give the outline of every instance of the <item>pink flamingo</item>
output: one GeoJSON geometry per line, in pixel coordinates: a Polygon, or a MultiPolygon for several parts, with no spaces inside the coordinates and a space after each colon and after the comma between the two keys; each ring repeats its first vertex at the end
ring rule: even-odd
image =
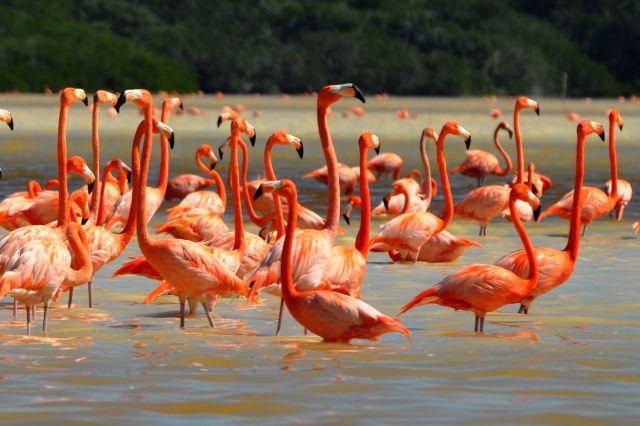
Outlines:
{"type": "MultiPolygon", "coordinates": [[[[627,180],[622,179],[618,179],[618,190],[619,200],[615,207],[615,217],[617,221],[622,221],[624,217],[624,210],[630,202],[632,198],[633,192],[631,185],[627,180]]],[[[611,197],[612,189],[612,181],[610,178],[606,183],[606,191],[607,195],[611,197]]],[[[613,209],[611,213],[613,215],[613,209]]]]}
{"type": "MultiPolygon", "coordinates": [[[[508,208],[509,192],[509,187],[505,185],[489,185],[476,188],[465,195],[465,197],[455,205],[455,218],[469,220],[474,220],[480,223],[480,227],[479,236],[485,236],[489,221],[494,217],[500,215],[504,210],[508,208]]],[[[525,97],[519,97],[515,104],[513,121],[517,154],[517,183],[524,183],[524,159],[523,146],[519,119],[521,110],[527,108],[532,109],[539,115],[540,111],[538,103],[525,97]]]]}
{"type": "MultiPolygon", "coordinates": [[[[609,135],[609,146],[611,181],[611,195],[608,195],[600,189],[595,187],[581,187],[583,201],[581,215],[581,220],[583,227],[582,235],[586,235],[586,230],[591,221],[596,219],[608,213],[614,209],[619,202],[621,196],[618,190],[617,165],[617,159],[615,141],[615,128],[616,124],[622,131],[623,125],[622,118],[617,110],[611,110],[608,115],[610,128],[609,135]]],[[[554,214],[564,219],[571,219],[572,215],[574,192],[570,191],[559,201],[547,209],[543,212],[541,218],[554,214]]]]}
{"type": "Polygon", "coordinates": [[[34,201],[39,193],[42,192],[42,187],[36,180],[30,180],[27,185],[27,191],[21,191],[10,194],[0,203],[0,226],[10,231],[20,227],[29,225],[28,221],[21,215],[19,213],[27,209],[33,205],[34,201]]]}
{"type": "Polygon", "coordinates": [[[169,180],[166,193],[165,194],[165,200],[170,201],[174,199],[182,200],[183,199],[190,194],[194,192],[203,190],[215,184],[215,181],[195,174],[182,174],[169,180]]]}
{"type": "MultiPolygon", "coordinates": [[[[339,184],[340,190],[342,195],[349,195],[354,192],[358,179],[358,173],[345,163],[337,163],[339,184]]],[[[327,165],[303,175],[303,179],[315,179],[324,184],[328,184],[329,174],[327,165]]]]}
{"type": "Polygon", "coordinates": [[[411,333],[400,324],[398,320],[384,315],[366,303],[357,298],[336,292],[323,290],[298,290],[294,278],[294,268],[295,250],[294,246],[300,237],[296,233],[297,193],[295,186],[290,180],[264,182],[261,186],[262,192],[275,192],[279,195],[285,197],[290,208],[288,214],[286,232],[283,245],[281,266],[282,288],[282,294],[288,310],[296,320],[308,330],[323,338],[323,342],[337,342],[346,343],[355,338],[377,340],[381,335],[392,332],[401,333],[411,340],[411,333]]]}
{"type": "MultiPolygon", "coordinates": [[[[577,127],[577,140],[574,191],[578,196],[574,197],[569,236],[566,247],[562,250],[545,247],[537,247],[535,250],[537,262],[540,270],[540,275],[538,285],[534,290],[519,301],[521,304],[519,312],[527,314],[532,303],[536,298],[549,292],[567,281],[572,274],[579,254],[581,215],[577,213],[581,211],[584,194],[583,188],[584,170],[585,144],[586,137],[594,132],[604,140],[604,129],[601,124],[584,120],[577,127]]],[[[509,270],[521,277],[526,277],[529,273],[529,265],[528,254],[522,250],[518,250],[507,255],[497,261],[496,265],[509,270]]]]}
{"type": "Polygon", "coordinates": [[[500,166],[499,161],[495,155],[483,150],[471,150],[467,151],[465,160],[460,166],[456,167],[451,170],[452,174],[460,174],[477,179],[478,188],[484,185],[486,177],[491,175],[500,176],[505,176],[512,170],[512,161],[507,153],[500,143],[498,136],[500,130],[505,130],[511,139],[513,135],[513,130],[507,122],[501,121],[494,130],[493,138],[495,147],[505,160],[506,165],[504,169],[500,166]]]}
{"type": "Polygon", "coordinates": [[[386,152],[377,155],[367,163],[367,168],[371,170],[376,178],[378,179],[385,175],[387,175],[395,180],[399,179],[403,162],[402,158],[398,154],[391,152],[386,152]]]}
{"type": "Polygon", "coordinates": [[[96,220],[96,224],[103,225],[106,217],[112,216],[115,209],[116,204],[122,195],[130,191],[129,185],[131,181],[132,172],[130,167],[121,160],[114,160],[107,165],[114,163],[110,169],[109,173],[105,173],[103,177],[103,185],[105,189],[101,190],[100,201],[98,208],[98,214],[96,220]],[[114,177],[110,171],[115,171],[118,177],[114,177]],[[102,211],[99,210],[102,206],[102,211]]]}
{"type": "Polygon", "coordinates": [[[453,201],[450,190],[443,150],[446,137],[450,135],[462,136],[468,149],[471,138],[470,133],[455,121],[448,121],[443,126],[437,141],[438,153],[438,167],[445,198],[445,208],[440,218],[429,212],[422,212],[404,213],[389,221],[381,227],[380,232],[371,241],[371,250],[375,252],[399,252],[399,260],[413,262],[417,261],[421,247],[434,235],[443,230],[453,214],[453,201]]]}
{"type": "Polygon", "coordinates": [[[7,124],[11,131],[13,131],[14,127],[14,123],[12,115],[9,111],[2,109],[0,109],[0,122],[3,122],[7,124]]]}
{"type": "Polygon", "coordinates": [[[436,304],[459,310],[472,311],[475,315],[475,332],[484,332],[484,321],[487,313],[494,311],[507,304],[519,302],[533,291],[536,287],[538,282],[539,270],[534,248],[515,210],[515,200],[521,200],[530,203],[538,215],[540,211],[540,201],[529,189],[526,184],[516,184],[510,191],[509,204],[512,211],[513,222],[526,251],[530,267],[528,278],[522,278],[509,270],[495,265],[479,264],[470,265],[447,277],[439,283],[420,293],[402,308],[401,314],[417,306],[428,304],[436,304]]]}

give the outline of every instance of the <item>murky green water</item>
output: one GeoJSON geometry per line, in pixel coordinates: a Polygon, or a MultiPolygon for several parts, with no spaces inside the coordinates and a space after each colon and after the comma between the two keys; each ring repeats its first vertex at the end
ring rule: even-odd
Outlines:
{"type": "MultiPolygon", "coordinates": [[[[633,201],[624,224],[601,220],[591,226],[573,277],[566,284],[534,304],[530,316],[518,316],[514,305],[489,315],[484,337],[472,334],[473,315],[440,307],[417,308],[402,319],[416,340],[411,346],[401,336],[389,335],[375,343],[357,341],[350,345],[326,345],[313,336],[303,336],[301,328],[287,315],[282,336],[273,337],[278,302],[270,297],[255,307],[238,300],[225,300],[216,306],[216,329],[209,329],[203,316],[188,319],[185,332],[178,329],[176,300],[165,296],[152,306],[140,303],[155,283],[138,278],[110,279],[111,272],[129,256],[139,253],[134,240],[120,260],[102,270],[95,280],[97,308],[87,310],[85,289],[76,292],[77,307],[69,311],[61,305],[52,310],[49,335],[24,336],[24,316],[12,323],[8,299],[0,303],[0,419],[3,424],[75,424],[204,424],[248,421],[302,423],[449,423],[460,424],[549,423],[578,424],[635,423],[640,410],[640,286],[636,278],[639,241],[630,230],[638,205],[633,201]]],[[[302,202],[324,213],[325,193],[322,185],[299,180],[305,171],[322,165],[312,99],[239,97],[216,101],[209,98],[186,97],[185,105],[203,108],[203,117],[182,116],[170,119],[178,142],[172,154],[171,174],[194,172],[193,152],[200,143],[220,144],[229,130],[215,128],[215,119],[222,104],[243,103],[261,117],[248,117],[257,128],[259,144],[252,151],[252,175],[259,173],[265,138],[276,128],[285,128],[305,141],[305,160],[285,148],[274,150],[277,173],[300,182],[302,202]]],[[[380,135],[383,151],[396,151],[405,157],[406,167],[418,167],[417,142],[421,128],[429,123],[439,128],[446,119],[455,119],[472,132],[475,148],[489,149],[494,121],[487,116],[492,104],[480,99],[392,99],[382,102],[370,99],[365,117],[345,119],[339,113],[357,103],[348,99],[335,106],[330,123],[340,160],[354,165],[357,158],[357,138],[364,129],[380,135]],[[394,112],[405,106],[419,114],[419,119],[398,120],[394,112]]],[[[0,96],[0,106],[14,112],[16,132],[0,127],[1,194],[17,191],[33,176],[41,181],[55,175],[57,97],[0,96]]],[[[498,220],[490,225],[483,249],[472,249],[452,265],[389,265],[385,256],[372,254],[363,288],[363,299],[390,315],[411,297],[467,263],[492,262],[520,245],[509,223],[498,220]]],[[[556,183],[542,201],[548,205],[572,186],[576,124],[565,120],[560,102],[540,98],[541,116],[525,111],[522,118],[526,155],[556,183]]],[[[629,103],[573,101],[570,107],[588,119],[605,120],[604,111],[613,105],[621,109],[626,128],[619,136],[620,176],[636,184],[637,106],[629,103]]],[[[133,107],[125,107],[120,117],[102,119],[103,160],[129,156],[129,143],[139,116],[133,107]]],[[[69,117],[69,151],[89,158],[90,113],[81,105],[75,105],[69,117]]],[[[608,177],[606,145],[594,138],[587,143],[586,184],[601,186],[608,177]]],[[[568,222],[552,219],[528,226],[536,245],[564,247],[568,222]]],[[[446,148],[450,166],[464,158],[464,144],[452,139],[446,148]]],[[[477,238],[474,224],[453,222],[452,233],[477,238]]],[[[453,182],[456,199],[473,186],[471,180],[455,176],[453,182]]],[[[374,203],[389,189],[386,181],[374,184],[374,203]]],[[[342,242],[352,244],[359,223],[354,220],[342,242]]],[[[510,120],[513,100],[497,102],[510,120]]],[[[433,210],[442,208],[439,194],[433,210]]],[[[513,143],[503,142],[513,156],[513,143]]]]}

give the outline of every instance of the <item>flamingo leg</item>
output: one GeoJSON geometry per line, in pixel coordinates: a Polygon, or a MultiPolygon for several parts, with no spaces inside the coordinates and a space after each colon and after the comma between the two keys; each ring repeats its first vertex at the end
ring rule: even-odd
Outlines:
{"type": "Polygon", "coordinates": [[[476,314],[475,319],[474,332],[478,332],[479,330],[479,318],[476,314]]]}
{"type": "Polygon", "coordinates": [[[17,319],[18,309],[18,303],[16,299],[14,299],[13,304],[13,319],[15,320],[17,319]]]}
{"type": "Polygon", "coordinates": [[[72,305],[73,297],[73,291],[74,291],[73,287],[69,289],[68,305],[68,309],[70,309],[72,305]]]}
{"type": "Polygon", "coordinates": [[[215,328],[215,326],[209,307],[206,301],[202,301],[202,303],[201,303],[210,326],[210,327],[215,328]]]}
{"type": "Polygon", "coordinates": [[[618,206],[616,214],[617,218],[618,221],[622,221],[624,216],[624,212],[625,206],[623,205],[619,207],[618,206]]]}
{"type": "Polygon", "coordinates": [[[27,324],[27,335],[30,335],[30,329],[31,315],[30,306],[26,305],[27,324]]]}
{"type": "Polygon", "coordinates": [[[305,326],[304,331],[304,335],[307,336],[308,334],[308,330],[305,326]]]}
{"type": "Polygon", "coordinates": [[[88,302],[89,308],[93,308],[93,296],[92,279],[88,281],[88,302]]]}
{"type": "Polygon", "coordinates": [[[36,317],[36,306],[35,304],[31,306],[31,319],[35,321],[36,317]]]}
{"type": "Polygon", "coordinates": [[[47,319],[48,309],[49,302],[47,300],[44,304],[43,311],[43,318],[42,329],[43,333],[46,332],[47,319]]]}
{"type": "Polygon", "coordinates": [[[587,224],[584,224],[582,230],[581,236],[583,237],[586,236],[587,224]]]}
{"type": "Polygon", "coordinates": [[[525,314],[526,309],[524,305],[522,304],[521,303],[518,313],[521,314],[525,314]]]}
{"type": "Polygon", "coordinates": [[[279,310],[279,313],[277,327],[275,335],[277,336],[279,334],[281,327],[282,318],[283,314],[284,302],[284,298],[281,298],[279,310]]]}
{"type": "Polygon", "coordinates": [[[180,328],[183,329],[185,328],[185,302],[184,300],[180,300],[180,328]]]}
{"type": "Polygon", "coordinates": [[[485,317],[480,317],[479,325],[480,333],[484,333],[484,327],[485,317]]]}

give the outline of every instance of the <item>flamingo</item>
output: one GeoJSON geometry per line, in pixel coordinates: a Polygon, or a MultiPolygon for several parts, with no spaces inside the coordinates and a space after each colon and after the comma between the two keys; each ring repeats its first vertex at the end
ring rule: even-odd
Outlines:
{"type": "MultiPolygon", "coordinates": [[[[535,195],[541,197],[548,187],[546,181],[542,179],[547,177],[535,173],[535,164],[529,161],[527,178],[524,182],[530,187],[535,195]]],[[[529,221],[533,220],[533,211],[528,203],[517,201],[516,204],[516,208],[522,221],[529,221]]],[[[507,207],[502,213],[503,217],[510,221],[511,220],[510,211],[507,207]]],[[[510,184],[511,187],[516,183],[514,179],[510,184]]]]}
{"type": "Polygon", "coordinates": [[[3,122],[7,124],[11,131],[15,130],[14,129],[14,123],[12,115],[8,110],[0,109],[0,122],[3,122]]]}
{"type": "MultiPolygon", "coordinates": [[[[146,216],[149,222],[159,208],[167,188],[169,161],[169,151],[170,145],[166,137],[161,134],[160,140],[161,154],[157,186],[149,188],[146,208],[147,212],[146,216]]],[[[110,229],[119,224],[125,223],[127,220],[133,195],[131,191],[121,197],[116,204],[115,210],[113,214],[108,220],[106,227],[110,229]]],[[[182,110],[184,107],[181,98],[167,98],[163,100],[160,122],[166,123],[174,108],[178,107],[182,110]]]]}
{"type": "MultiPolygon", "coordinates": [[[[584,170],[585,144],[586,137],[593,133],[598,134],[604,142],[604,127],[599,123],[583,120],[577,127],[577,135],[576,158],[574,192],[579,195],[573,198],[573,207],[568,240],[566,247],[562,250],[545,247],[536,247],[535,252],[540,271],[538,286],[528,295],[519,301],[521,304],[519,312],[527,314],[533,301],[538,297],[547,293],[567,281],[572,274],[579,254],[581,215],[577,213],[581,211],[584,194],[583,188],[584,170]]],[[[526,277],[529,273],[529,265],[528,254],[522,250],[518,250],[507,255],[497,261],[496,265],[509,270],[521,277],[526,277]]]]}
{"type": "MultiPolygon", "coordinates": [[[[592,220],[596,219],[612,211],[618,204],[621,197],[618,187],[617,170],[617,159],[615,141],[615,126],[617,125],[621,131],[623,127],[623,120],[618,110],[611,110],[608,115],[609,121],[609,148],[611,180],[611,195],[608,195],[600,189],[595,187],[581,187],[583,201],[581,215],[581,222],[583,227],[582,234],[584,237],[588,226],[592,220]]],[[[564,219],[571,219],[572,215],[574,192],[570,191],[559,201],[547,209],[543,212],[541,218],[554,214],[564,219]]]]}
{"type": "Polygon", "coordinates": [[[475,315],[475,332],[483,333],[485,317],[488,312],[494,311],[507,304],[518,302],[531,293],[537,287],[539,272],[538,263],[532,243],[515,210],[515,200],[521,200],[530,203],[538,215],[540,211],[540,201],[529,189],[526,184],[517,184],[510,190],[509,205],[512,211],[513,223],[525,248],[531,271],[525,279],[511,271],[496,265],[476,264],[468,266],[444,279],[434,286],[422,292],[415,297],[402,308],[401,314],[417,306],[428,304],[436,304],[459,310],[472,311],[475,315]]]}
{"type": "Polygon", "coordinates": [[[470,133],[455,121],[448,121],[443,126],[437,141],[438,153],[438,167],[445,198],[445,207],[441,217],[436,216],[429,212],[422,212],[404,213],[385,223],[381,228],[379,233],[371,240],[371,250],[375,252],[399,252],[398,260],[416,262],[421,248],[433,235],[443,230],[453,214],[453,200],[449,188],[449,184],[443,152],[445,140],[448,135],[461,136],[467,148],[470,146],[471,138],[470,133]]]}
{"type": "MultiPolygon", "coordinates": [[[[341,194],[348,196],[354,192],[358,179],[358,173],[348,165],[343,163],[337,163],[339,184],[341,194]]],[[[320,182],[326,184],[328,183],[328,178],[329,174],[327,166],[324,166],[303,175],[303,179],[315,179],[320,182]]]]}
{"type": "MultiPolygon", "coordinates": [[[[361,216],[360,227],[356,238],[355,247],[336,245],[332,248],[331,256],[322,279],[331,287],[339,287],[352,296],[359,299],[361,291],[362,282],[366,274],[366,263],[368,256],[369,248],[371,211],[369,186],[367,177],[363,174],[359,177],[360,197],[352,201],[343,216],[349,223],[350,210],[354,204],[359,205],[361,216]]],[[[378,154],[380,149],[379,138],[370,132],[363,132],[359,139],[360,168],[364,170],[366,165],[368,149],[373,148],[378,154]]]]}
{"type": "MultiPolygon", "coordinates": [[[[489,221],[494,217],[500,215],[504,210],[508,208],[509,192],[509,186],[505,185],[487,185],[475,189],[466,194],[464,198],[455,205],[455,218],[467,220],[474,220],[480,223],[479,236],[485,236],[489,221]]],[[[524,158],[522,138],[520,128],[520,113],[522,109],[533,109],[538,116],[540,112],[539,104],[535,101],[525,97],[521,97],[516,100],[513,119],[517,157],[517,183],[523,183],[524,179],[524,158]]]]}
{"type": "Polygon", "coordinates": [[[381,335],[392,332],[397,332],[405,335],[411,342],[411,333],[394,318],[388,317],[358,298],[336,292],[324,290],[298,290],[293,277],[294,273],[295,245],[300,238],[296,233],[297,193],[295,186],[290,180],[270,181],[262,183],[258,192],[275,192],[285,198],[290,207],[287,219],[286,233],[284,239],[281,264],[282,294],[288,310],[296,320],[308,330],[323,338],[323,342],[337,342],[346,343],[355,338],[377,340],[381,335]]]}
{"type": "Polygon", "coordinates": [[[496,176],[506,176],[512,170],[512,161],[507,153],[500,143],[498,136],[500,130],[506,131],[511,139],[513,135],[513,130],[507,122],[501,121],[496,127],[494,131],[493,138],[495,147],[505,160],[506,165],[504,169],[500,166],[499,161],[495,155],[483,150],[467,150],[465,162],[451,170],[452,174],[460,174],[477,179],[477,187],[483,186],[487,176],[495,175],[496,176]]]}
{"type": "Polygon", "coordinates": [[[425,174],[424,181],[420,172],[416,170],[412,170],[408,177],[396,180],[392,186],[393,192],[385,196],[382,203],[373,210],[372,214],[377,217],[384,216],[396,216],[403,213],[414,212],[422,212],[427,211],[433,196],[438,191],[434,181],[431,177],[431,171],[428,157],[426,151],[426,142],[427,138],[437,140],[438,136],[433,128],[428,127],[422,130],[419,146],[422,163],[425,174]],[[422,182],[422,189],[424,196],[420,194],[420,182],[422,182]],[[414,180],[413,176],[417,176],[418,180],[414,180]],[[428,186],[427,182],[432,182],[428,186]]]}
{"type": "Polygon", "coordinates": [[[387,175],[393,178],[393,180],[397,180],[400,175],[403,162],[402,158],[398,154],[391,152],[386,152],[377,155],[367,163],[367,168],[372,171],[376,179],[378,179],[385,175],[387,175]]]}
{"type": "Polygon", "coordinates": [[[215,184],[215,181],[195,174],[182,174],[169,180],[165,196],[165,200],[170,201],[174,199],[182,200],[191,193],[210,187],[215,184]]]}
{"type": "MultiPolygon", "coordinates": [[[[344,97],[354,97],[365,103],[365,98],[359,88],[353,83],[326,85],[317,95],[317,119],[321,145],[327,166],[328,176],[328,209],[324,228],[320,230],[312,229],[301,229],[296,232],[293,245],[294,249],[295,264],[293,268],[293,274],[294,281],[300,290],[311,289],[320,284],[328,263],[338,228],[338,223],[340,212],[340,191],[338,173],[338,165],[332,139],[329,130],[327,120],[327,113],[330,106],[344,97]]],[[[246,282],[253,282],[253,286],[249,297],[251,298],[262,288],[280,282],[280,263],[283,250],[284,239],[279,239],[270,249],[264,259],[254,273],[247,277],[246,282]]],[[[277,329],[280,329],[282,308],[279,317],[277,329]]],[[[253,198],[259,198],[259,191],[255,191],[258,196],[253,198]]],[[[290,214],[292,204],[289,204],[290,214]]]]}
{"type": "MultiPolygon", "coordinates": [[[[633,192],[631,185],[627,180],[622,179],[618,179],[618,190],[619,200],[615,207],[615,217],[617,221],[622,221],[624,217],[624,210],[630,202],[632,198],[633,192]]],[[[610,178],[606,183],[606,191],[607,195],[611,197],[612,189],[612,181],[610,178]]]]}
{"type": "Polygon", "coordinates": [[[126,193],[130,191],[129,185],[131,181],[132,172],[130,167],[121,160],[117,159],[107,164],[104,171],[102,186],[106,189],[101,190],[97,216],[96,220],[96,224],[100,225],[104,225],[104,219],[109,216],[113,215],[117,201],[126,193]],[[111,172],[116,171],[117,177],[114,177],[111,172]],[[109,172],[105,172],[108,166],[111,165],[109,172]]]}
{"type": "Polygon", "coordinates": [[[10,231],[20,227],[29,225],[28,221],[21,215],[19,213],[27,209],[33,205],[35,199],[40,192],[42,192],[42,187],[36,180],[30,180],[27,185],[27,191],[21,191],[10,194],[0,202],[0,226],[10,231]]]}
{"type": "MultiPolygon", "coordinates": [[[[138,198],[136,223],[138,244],[146,259],[166,282],[174,287],[180,302],[180,327],[185,328],[185,304],[187,300],[198,301],[202,304],[210,326],[214,326],[207,299],[208,296],[217,297],[234,294],[247,295],[248,289],[235,274],[244,251],[244,231],[241,218],[242,210],[240,203],[239,191],[234,191],[234,211],[236,238],[233,251],[226,251],[182,239],[151,239],[147,229],[146,205],[147,182],[151,153],[153,123],[152,118],[152,95],[145,89],[126,90],[121,94],[116,105],[117,112],[126,101],[132,101],[142,110],[146,125],[146,131],[141,159],[140,178],[134,187],[135,194],[138,198]]],[[[233,183],[232,189],[238,188],[237,143],[233,142],[239,138],[239,125],[235,120],[232,124],[232,155],[230,166],[233,183]]],[[[138,167],[140,159],[133,157],[134,167],[138,167]]]]}

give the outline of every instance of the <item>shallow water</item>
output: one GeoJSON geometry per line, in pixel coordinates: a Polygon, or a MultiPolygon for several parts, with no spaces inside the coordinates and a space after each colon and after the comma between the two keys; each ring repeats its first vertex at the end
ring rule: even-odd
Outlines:
{"type": "MultiPolygon", "coordinates": [[[[515,304],[488,315],[485,336],[473,334],[473,315],[436,306],[417,308],[402,318],[415,340],[411,345],[400,335],[385,335],[380,342],[355,341],[350,345],[321,344],[316,336],[303,336],[301,328],[287,314],[281,337],[273,337],[278,301],[266,296],[260,305],[250,306],[239,300],[224,300],[216,306],[215,329],[208,328],[202,315],[187,319],[187,330],[178,330],[176,298],[167,296],[148,306],[140,303],[155,283],[139,278],[109,279],[110,275],[127,257],[139,253],[135,240],[118,261],[99,272],[94,282],[96,307],[87,310],[85,288],[76,291],[74,310],[59,305],[52,311],[49,334],[24,335],[24,313],[13,323],[8,299],[0,305],[0,417],[2,424],[65,423],[194,424],[261,420],[270,423],[397,422],[579,424],[635,423],[640,410],[640,357],[638,268],[635,257],[640,244],[630,229],[638,206],[633,201],[622,224],[603,219],[593,224],[582,244],[580,261],[570,282],[535,302],[529,316],[517,315],[515,304]]],[[[229,128],[215,129],[216,115],[223,104],[241,103],[262,115],[248,118],[257,127],[259,143],[252,150],[252,175],[259,173],[263,143],[274,129],[285,128],[305,141],[305,160],[285,147],[274,150],[277,174],[300,181],[302,202],[324,213],[325,187],[299,178],[304,172],[322,165],[312,98],[229,97],[220,102],[207,97],[185,97],[185,105],[203,108],[204,117],[180,116],[169,120],[176,132],[176,148],[172,153],[171,174],[194,172],[193,152],[200,143],[221,144],[229,128]]],[[[335,106],[330,124],[340,160],[354,165],[357,158],[357,136],[368,129],[380,136],[383,151],[396,151],[405,158],[405,170],[419,165],[416,146],[421,128],[429,124],[440,127],[445,119],[455,119],[472,132],[474,148],[489,149],[494,121],[488,117],[489,108],[498,105],[509,119],[513,101],[501,100],[496,105],[481,99],[433,99],[395,98],[382,102],[370,99],[365,117],[342,119],[341,112],[357,103],[348,99],[335,106]],[[405,105],[420,118],[399,121],[394,113],[405,105]]],[[[3,195],[23,188],[28,178],[44,179],[55,176],[56,97],[26,96],[0,96],[0,106],[13,112],[16,124],[15,133],[0,127],[2,180],[0,190],[3,195]]],[[[470,249],[457,262],[447,265],[390,265],[385,255],[371,254],[362,299],[390,315],[418,292],[466,264],[492,262],[520,246],[510,223],[495,219],[481,249],[470,249]]],[[[527,160],[537,161],[538,170],[552,177],[555,186],[542,199],[547,206],[572,187],[576,124],[565,120],[560,101],[540,99],[541,117],[526,110],[521,117],[527,160]]],[[[636,184],[634,136],[640,126],[635,105],[608,101],[572,101],[571,109],[590,119],[605,120],[604,111],[613,106],[621,109],[626,124],[623,132],[618,134],[620,176],[636,184]]],[[[102,116],[103,161],[119,156],[128,159],[130,140],[139,117],[132,106],[124,106],[121,117],[102,116]]],[[[90,115],[83,105],[76,105],[69,116],[69,153],[89,156],[90,115]]],[[[527,226],[536,245],[564,247],[569,222],[553,218],[527,226]]],[[[594,137],[587,144],[587,185],[601,186],[608,177],[607,146],[594,137]]],[[[464,144],[452,138],[446,147],[450,166],[464,158],[464,144]]],[[[475,224],[454,222],[449,229],[454,233],[477,239],[475,224]]],[[[452,179],[456,199],[474,186],[472,180],[457,176],[452,179]]],[[[359,225],[356,214],[342,242],[352,244],[359,225]]],[[[386,181],[373,186],[375,204],[389,188],[386,181]]],[[[513,143],[502,141],[514,157],[513,143]]],[[[440,193],[432,209],[441,210],[440,193]]],[[[226,172],[226,159],[218,167],[226,172]]]]}

